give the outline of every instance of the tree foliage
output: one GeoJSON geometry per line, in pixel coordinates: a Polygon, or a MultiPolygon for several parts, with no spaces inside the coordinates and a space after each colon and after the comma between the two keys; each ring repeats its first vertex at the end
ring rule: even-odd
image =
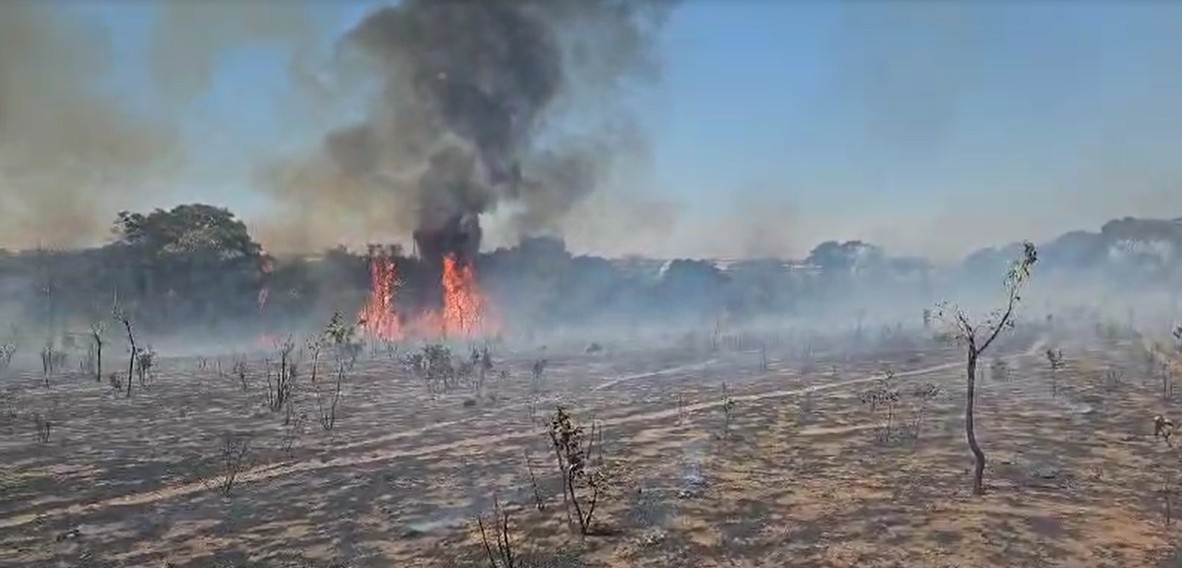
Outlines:
{"type": "Polygon", "coordinates": [[[140,315],[153,319],[211,322],[217,319],[219,311],[246,309],[257,301],[257,294],[267,261],[259,244],[252,239],[244,223],[226,209],[202,204],[185,204],[168,210],[158,209],[146,215],[124,211],[118,214],[114,228],[117,239],[111,247],[125,269],[125,283],[119,289],[125,300],[155,305],[161,313],[140,315]]]}

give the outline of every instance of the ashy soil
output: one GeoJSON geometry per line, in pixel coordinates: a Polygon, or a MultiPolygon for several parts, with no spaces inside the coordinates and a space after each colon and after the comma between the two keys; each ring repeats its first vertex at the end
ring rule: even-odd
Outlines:
{"type": "Polygon", "coordinates": [[[1182,566],[1175,542],[1182,510],[1177,474],[1182,458],[1152,430],[1154,414],[1182,417],[1178,401],[1135,338],[1099,341],[1015,334],[982,359],[977,406],[978,435],[988,455],[985,496],[969,494],[972,460],[963,439],[964,359],[958,348],[918,340],[877,348],[801,350],[736,341],[713,348],[607,349],[570,353],[496,353],[485,377],[436,394],[395,353],[367,352],[343,375],[334,424],[326,424],[336,377],[327,356],[313,385],[307,352],[300,361],[291,409],[270,410],[267,394],[277,356],[163,359],[145,384],[133,383],[131,397],[78,371],[55,373],[46,384],[40,369],[11,368],[0,383],[0,566],[360,566],[490,566],[475,518],[481,515],[492,538],[494,500],[505,509],[517,567],[614,567],[773,566],[777,567],[1182,566]],[[603,478],[590,536],[570,524],[546,426],[559,403],[583,426],[601,429],[602,458],[591,463],[603,478]],[[1044,350],[1062,345],[1067,362],[1052,385],[1044,350]],[[896,392],[894,403],[870,405],[867,395],[896,392]],[[536,381],[531,368],[544,356],[545,368],[536,381]]]}

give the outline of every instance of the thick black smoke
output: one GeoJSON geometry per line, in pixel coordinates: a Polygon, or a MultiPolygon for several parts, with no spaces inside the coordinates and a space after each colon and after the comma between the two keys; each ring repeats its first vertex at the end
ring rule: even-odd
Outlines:
{"type": "MultiPolygon", "coordinates": [[[[628,112],[612,101],[624,86],[652,77],[655,32],[671,3],[665,0],[408,0],[373,12],[346,34],[342,44],[347,53],[359,53],[381,89],[364,121],[332,132],[325,141],[327,159],[347,182],[333,185],[394,195],[393,207],[414,209],[391,218],[410,221],[421,254],[472,253],[479,249],[481,233],[477,216],[511,203],[518,235],[554,230],[561,217],[596,187],[623,135],[631,137],[628,112]]],[[[326,176],[304,175],[323,184],[326,176]]]]}

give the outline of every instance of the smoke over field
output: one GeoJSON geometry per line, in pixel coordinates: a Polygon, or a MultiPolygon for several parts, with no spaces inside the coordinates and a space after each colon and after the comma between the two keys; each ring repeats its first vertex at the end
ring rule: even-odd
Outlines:
{"type": "MultiPolygon", "coordinates": [[[[958,139],[962,106],[991,65],[961,65],[989,54],[993,33],[972,2],[936,7],[920,3],[851,3],[703,2],[681,26],[706,26],[720,44],[664,40],[687,4],[663,0],[403,0],[382,5],[267,1],[119,3],[9,1],[0,7],[0,566],[375,566],[581,567],[1177,565],[1178,454],[1173,436],[1182,413],[1182,219],[1108,216],[1060,235],[1059,211],[1002,191],[924,236],[900,210],[882,231],[861,234],[856,209],[928,207],[925,189],[942,172],[977,183],[958,167],[1017,143],[958,139]],[[706,138],[699,160],[662,158],[692,201],[699,184],[742,187],[759,177],[753,155],[817,173],[810,204],[799,205],[794,190],[727,193],[712,205],[649,195],[642,169],[658,160],[651,123],[637,100],[661,88],[671,53],[692,69],[710,49],[727,55],[718,73],[679,78],[681,105],[694,98],[690,138],[706,138]],[[758,11],[775,4],[838,35],[836,72],[811,60],[832,41],[810,27],[728,11],[741,4],[758,11]],[[934,260],[893,246],[915,238],[944,253],[964,245],[982,227],[987,247],[934,260]],[[765,128],[811,122],[825,127],[788,153],[765,128]],[[1021,241],[1009,214],[1052,216],[1054,223],[1021,241]],[[825,104],[792,105],[770,91],[783,78],[825,104]],[[836,189],[872,172],[885,192],[852,197],[836,189]],[[608,243],[621,254],[587,253],[589,242],[608,243]],[[623,254],[681,247],[696,254],[623,254]],[[753,36],[728,35],[734,16],[753,36]],[[970,147],[962,165],[941,153],[970,147]]],[[[1069,114],[1073,101],[1052,97],[1037,114],[1069,114]]],[[[1038,120],[1024,116],[981,129],[982,137],[1038,120]]],[[[1038,153],[1014,152],[1031,169],[1046,173],[1038,153]]]]}
{"type": "Polygon", "coordinates": [[[318,231],[327,224],[358,219],[333,217],[333,203],[352,209],[368,204],[381,212],[363,222],[380,223],[385,231],[410,232],[424,255],[440,257],[452,252],[471,256],[481,244],[480,215],[500,210],[509,217],[508,228],[516,237],[557,233],[566,214],[595,190],[610,167],[644,139],[626,104],[618,102],[628,90],[648,84],[659,77],[659,60],[655,51],[656,32],[672,4],[666,0],[559,2],[524,1],[454,2],[407,1],[370,12],[341,38],[341,61],[353,83],[373,87],[363,120],[333,129],[310,154],[275,166],[266,174],[280,203],[306,208],[324,203],[315,220],[297,216],[289,224],[269,227],[281,242],[285,232],[318,231]]]}

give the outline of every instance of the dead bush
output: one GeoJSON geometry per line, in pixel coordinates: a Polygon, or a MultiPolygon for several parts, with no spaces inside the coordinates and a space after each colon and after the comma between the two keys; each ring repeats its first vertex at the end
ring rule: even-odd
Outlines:
{"type": "Polygon", "coordinates": [[[50,442],[52,424],[51,420],[40,412],[33,413],[32,418],[36,440],[40,443],[44,444],[50,442]]]}
{"type": "Polygon", "coordinates": [[[930,405],[940,394],[940,387],[933,383],[928,382],[915,386],[910,393],[915,402],[910,427],[913,442],[917,444],[920,438],[922,425],[927,411],[930,405]]]}
{"type": "Polygon", "coordinates": [[[1055,350],[1048,348],[1044,353],[1048,363],[1052,399],[1058,396],[1059,378],[1059,372],[1065,367],[1065,363],[1061,349],[1055,350]]]}
{"type": "Polygon", "coordinates": [[[155,378],[155,366],[156,354],[152,348],[149,346],[143,348],[139,348],[136,357],[135,371],[141,386],[147,386],[150,381],[155,378]]]}
{"type": "Polygon", "coordinates": [[[203,480],[204,485],[208,488],[217,492],[224,497],[229,497],[236,485],[239,475],[249,467],[247,458],[250,448],[251,436],[247,434],[226,433],[221,437],[220,453],[215,464],[216,470],[212,476],[203,480]]]}
{"type": "Polygon", "coordinates": [[[0,345],[0,377],[2,377],[8,370],[17,351],[17,347],[15,343],[4,343],[0,345]]]}
{"type": "MultiPolygon", "coordinates": [[[[290,336],[278,345],[278,362],[273,371],[269,360],[265,373],[267,385],[267,399],[268,407],[273,413],[290,407],[295,390],[296,381],[298,376],[298,365],[293,354],[295,345],[290,336]]],[[[290,418],[289,414],[285,419],[286,424],[290,418]]]]}
{"type": "Polygon", "coordinates": [[[605,481],[605,473],[601,467],[592,467],[591,463],[598,457],[598,463],[602,463],[601,446],[597,444],[597,426],[593,423],[586,437],[583,427],[575,422],[562,405],[556,408],[548,432],[564,489],[564,500],[568,521],[576,520],[580,534],[585,536],[593,532],[593,519],[605,481]]]}
{"type": "Polygon", "coordinates": [[[56,375],[59,370],[64,367],[66,363],[67,355],[65,351],[57,348],[51,340],[42,349],[40,354],[42,365],[44,382],[44,386],[48,388],[50,384],[50,378],[56,375]]]}
{"type": "Polygon", "coordinates": [[[894,434],[894,424],[897,413],[897,407],[900,400],[900,394],[895,382],[895,372],[889,368],[885,368],[882,372],[882,376],[874,382],[874,386],[860,395],[860,402],[868,408],[871,416],[880,416],[881,423],[873,429],[874,435],[877,442],[884,445],[888,444],[892,441],[894,434]]]}
{"type": "Polygon", "coordinates": [[[721,387],[721,392],[720,409],[723,415],[723,425],[720,439],[724,440],[729,439],[734,418],[736,403],[734,399],[731,395],[727,384],[723,383],[721,387]]]}
{"type": "Polygon", "coordinates": [[[493,542],[490,543],[489,536],[482,516],[477,516],[477,522],[482,542],[490,568],[517,568],[516,559],[510,537],[510,521],[508,512],[501,507],[498,498],[494,496],[492,516],[493,520],[493,542]]]}
{"type": "Polygon", "coordinates": [[[1110,393],[1117,391],[1124,385],[1124,372],[1116,369],[1108,369],[1103,374],[1102,383],[1105,390],[1110,393]]]}

